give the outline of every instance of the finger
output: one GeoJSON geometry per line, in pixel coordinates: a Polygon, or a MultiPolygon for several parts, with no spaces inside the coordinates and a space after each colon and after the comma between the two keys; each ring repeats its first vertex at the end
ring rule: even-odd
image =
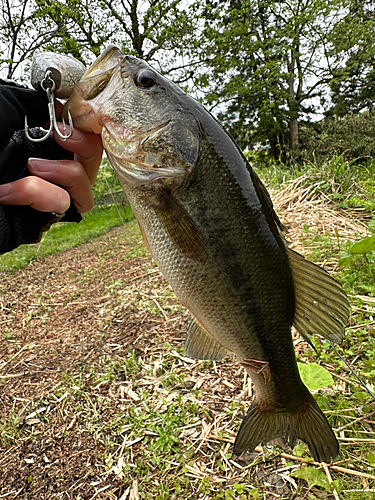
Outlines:
{"type": "MultiPolygon", "coordinates": [[[[95,183],[102,156],[103,150],[101,136],[93,133],[83,132],[77,129],[74,129],[72,137],[63,142],[54,131],[55,140],[58,142],[67,150],[74,153],[74,159],[82,164],[90,180],[91,186],[95,183]]],[[[59,122],[58,127],[61,133],[64,133],[63,126],[59,122]]],[[[67,133],[70,130],[69,126],[66,126],[67,133]]]]}
{"type": "Polygon", "coordinates": [[[65,188],[72,198],[79,213],[84,213],[90,211],[94,205],[94,201],[91,187],[91,183],[88,175],[81,163],[73,160],[48,160],[36,158],[30,158],[28,162],[28,169],[30,173],[52,183],[57,184],[65,188]]]}
{"type": "Polygon", "coordinates": [[[29,205],[36,210],[44,212],[50,212],[63,213],[70,207],[70,198],[68,192],[58,186],[54,185],[38,177],[30,176],[7,184],[0,185],[0,204],[7,205],[29,205]]]}

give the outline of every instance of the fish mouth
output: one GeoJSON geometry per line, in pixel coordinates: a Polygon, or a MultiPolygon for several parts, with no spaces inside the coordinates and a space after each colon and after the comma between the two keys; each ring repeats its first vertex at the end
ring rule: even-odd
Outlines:
{"type": "Polygon", "coordinates": [[[153,142],[157,143],[159,137],[163,135],[169,130],[171,121],[169,120],[160,124],[142,133],[104,119],[102,122],[102,141],[108,157],[119,178],[127,184],[134,186],[146,184],[153,182],[159,179],[172,178],[178,177],[186,173],[187,164],[178,158],[174,157],[164,149],[150,147],[153,142]]]}
{"type": "Polygon", "coordinates": [[[100,125],[103,129],[103,134],[108,144],[116,143],[118,145],[119,151],[123,151],[125,157],[127,156],[127,152],[133,153],[134,149],[134,145],[138,145],[145,144],[150,141],[157,138],[168,130],[170,127],[171,120],[168,120],[145,130],[143,132],[135,127],[133,128],[114,121],[104,116],[99,121],[100,125]]]}
{"type": "Polygon", "coordinates": [[[172,169],[160,167],[160,168],[150,166],[141,162],[133,163],[129,161],[121,161],[110,153],[106,152],[109,160],[121,182],[131,186],[135,187],[152,183],[161,179],[172,179],[184,175],[186,171],[183,167],[176,166],[172,169]]]}

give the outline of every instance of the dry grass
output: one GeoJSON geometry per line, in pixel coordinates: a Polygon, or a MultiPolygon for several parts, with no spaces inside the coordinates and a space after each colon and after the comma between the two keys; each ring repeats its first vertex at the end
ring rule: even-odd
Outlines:
{"type": "MultiPolygon", "coordinates": [[[[271,194],[275,209],[280,216],[288,231],[287,238],[293,248],[302,254],[306,254],[306,246],[311,253],[314,245],[310,242],[306,245],[306,235],[307,230],[315,235],[328,236],[334,239],[344,241],[353,241],[361,237],[366,236],[368,223],[372,216],[362,209],[339,209],[336,204],[323,194],[315,191],[316,185],[305,186],[305,176],[303,175],[292,181],[287,182],[284,188],[271,194]]],[[[336,269],[337,261],[327,262],[323,260],[315,262],[331,270],[336,269]]]]}

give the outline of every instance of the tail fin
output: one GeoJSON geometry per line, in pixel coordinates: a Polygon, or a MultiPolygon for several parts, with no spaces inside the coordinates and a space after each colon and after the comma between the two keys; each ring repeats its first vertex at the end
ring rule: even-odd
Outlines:
{"type": "Polygon", "coordinates": [[[339,444],[327,420],[319,408],[313,397],[310,395],[310,399],[302,403],[300,407],[296,410],[289,412],[285,409],[271,410],[261,410],[257,403],[256,397],[250,407],[247,414],[243,420],[235,441],[233,450],[236,455],[240,455],[245,450],[253,451],[256,446],[261,443],[266,443],[274,439],[281,437],[286,438],[293,447],[297,438],[303,441],[309,446],[310,452],[315,461],[329,463],[339,454],[339,444]]]}

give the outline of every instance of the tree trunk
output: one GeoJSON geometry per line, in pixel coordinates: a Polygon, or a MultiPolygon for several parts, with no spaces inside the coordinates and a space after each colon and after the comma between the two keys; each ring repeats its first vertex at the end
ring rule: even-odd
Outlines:
{"type": "Polygon", "coordinates": [[[296,118],[292,118],[291,116],[290,125],[290,136],[291,156],[292,160],[296,160],[300,155],[299,144],[299,128],[298,119],[296,118]]]}
{"type": "Polygon", "coordinates": [[[290,119],[289,123],[290,135],[290,139],[291,157],[292,161],[297,160],[300,155],[299,142],[299,132],[298,113],[299,105],[298,101],[294,98],[289,98],[289,113],[290,119]]]}
{"type": "Polygon", "coordinates": [[[299,108],[299,101],[295,98],[294,79],[294,74],[295,64],[293,60],[292,62],[288,63],[288,70],[291,75],[288,80],[288,89],[289,97],[288,95],[289,117],[289,124],[290,140],[291,158],[292,162],[296,160],[300,155],[299,146],[299,126],[298,122],[299,108]]]}

